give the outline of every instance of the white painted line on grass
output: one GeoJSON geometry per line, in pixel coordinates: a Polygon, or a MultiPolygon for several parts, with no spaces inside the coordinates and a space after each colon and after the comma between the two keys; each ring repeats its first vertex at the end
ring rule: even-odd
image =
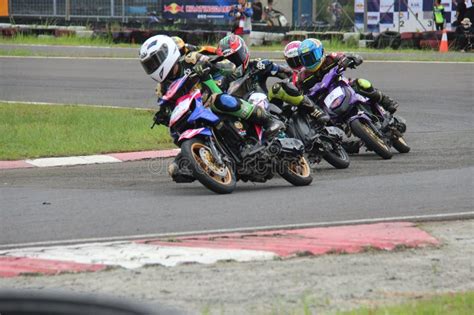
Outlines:
{"type": "Polygon", "coordinates": [[[38,44],[30,44],[10,43],[2,43],[1,45],[0,43],[0,48],[3,46],[8,46],[13,47],[11,46],[34,47],[44,47],[65,48],[81,48],[102,49],[125,49],[129,50],[134,49],[139,50],[139,47],[120,47],[100,46],[81,45],[75,46],[77,45],[58,45],[38,44]]]}
{"type": "Polygon", "coordinates": [[[0,256],[26,257],[29,258],[55,260],[89,264],[101,264],[111,266],[119,266],[129,269],[139,268],[148,265],[153,265],[157,264],[170,267],[185,263],[215,264],[217,261],[230,260],[241,262],[260,260],[271,260],[278,256],[275,253],[266,251],[231,249],[219,249],[207,248],[163,246],[159,245],[131,243],[123,243],[103,243],[87,244],[72,246],[27,248],[0,252],[0,256]]]}
{"type": "Polygon", "coordinates": [[[48,158],[44,158],[28,160],[25,160],[26,163],[33,165],[37,167],[49,167],[60,166],[83,165],[91,164],[112,163],[117,163],[122,161],[113,157],[106,155],[90,155],[88,156],[78,156],[68,157],[48,158]]]}
{"type": "Polygon", "coordinates": [[[139,58],[129,57],[101,57],[71,56],[0,56],[0,58],[13,59],[60,59],[69,60],[74,59],[81,60],[127,60],[131,61],[132,60],[137,61],[138,59],[139,58]]]}
{"type": "Polygon", "coordinates": [[[19,248],[41,246],[50,246],[74,244],[106,242],[115,242],[120,243],[126,241],[160,238],[186,236],[193,235],[231,233],[238,232],[247,232],[271,230],[307,228],[318,227],[325,227],[345,225],[367,224],[376,223],[400,221],[420,222],[449,220],[474,219],[474,211],[469,212],[447,213],[426,215],[379,218],[350,220],[336,221],[319,222],[295,224],[266,226],[233,228],[225,229],[201,230],[184,232],[162,233],[137,235],[95,238],[89,238],[65,240],[53,241],[33,242],[16,244],[10,244],[0,245],[0,249],[19,248]]]}

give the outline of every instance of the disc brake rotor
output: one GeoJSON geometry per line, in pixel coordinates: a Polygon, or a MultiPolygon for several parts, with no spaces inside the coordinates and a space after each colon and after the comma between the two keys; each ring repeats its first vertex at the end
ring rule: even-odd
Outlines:
{"type": "Polygon", "coordinates": [[[226,176],[228,171],[227,167],[217,165],[214,158],[207,148],[201,148],[200,147],[199,152],[200,157],[209,169],[217,175],[222,177],[226,176]]]}

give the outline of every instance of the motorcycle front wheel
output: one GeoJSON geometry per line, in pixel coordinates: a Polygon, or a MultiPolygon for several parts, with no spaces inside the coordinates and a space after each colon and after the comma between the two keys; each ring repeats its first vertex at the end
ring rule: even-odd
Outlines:
{"type": "Polygon", "coordinates": [[[200,139],[194,138],[183,142],[181,146],[181,152],[184,158],[189,161],[189,166],[195,178],[208,189],[219,194],[227,194],[232,193],[236,186],[236,176],[230,167],[226,165],[218,165],[214,157],[210,148],[200,139]]]}
{"type": "Polygon", "coordinates": [[[410,148],[403,137],[398,137],[392,140],[392,146],[400,153],[408,153],[410,150],[410,148]]]}
{"type": "Polygon", "coordinates": [[[339,169],[343,169],[347,168],[350,164],[350,160],[348,155],[345,149],[340,145],[329,143],[331,147],[331,149],[323,154],[323,158],[330,164],[336,168],[339,169]]]}
{"type": "Polygon", "coordinates": [[[301,155],[301,157],[282,160],[280,166],[279,175],[294,186],[305,186],[310,185],[313,179],[311,175],[311,169],[309,164],[305,157],[301,155]]]}
{"type": "Polygon", "coordinates": [[[385,142],[372,128],[368,123],[364,121],[359,119],[354,119],[350,124],[351,129],[354,134],[362,140],[368,149],[372,150],[384,159],[391,159],[393,155],[389,146],[385,142]]]}

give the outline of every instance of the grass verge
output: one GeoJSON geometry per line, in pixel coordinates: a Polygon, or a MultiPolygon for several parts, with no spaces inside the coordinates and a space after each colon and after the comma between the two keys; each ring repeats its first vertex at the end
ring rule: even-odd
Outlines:
{"type": "MultiPolygon", "coordinates": [[[[326,51],[348,51],[352,52],[373,54],[366,59],[375,60],[392,60],[433,61],[446,61],[469,62],[474,62],[474,54],[470,53],[463,54],[459,53],[438,54],[436,50],[402,49],[394,50],[389,48],[385,49],[359,48],[356,44],[344,43],[338,40],[331,41],[323,41],[326,51]]],[[[52,45],[79,46],[112,47],[125,47],[138,49],[141,45],[133,44],[115,44],[111,39],[105,38],[84,38],[73,36],[51,37],[40,37],[32,36],[18,35],[11,38],[0,37],[0,44],[52,45]]],[[[43,52],[33,51],[23,48],[19,49],[0,49],[0,56],[55,56],[48,52],[43,52]]],[[[257,46],[252,46],[251,51],[275,51],[282,52],[284,46],[280,43],[275,43],[271,45],[257,46]]],[[[56,56],[66,56],[59,52],[56,56]]],[[[106,57],[99,55],[94,55],[93,57],[106,57]]],[[[107,53],[107,57],[115,57],[107,53]]],[[[129,57],[135,58],[135,53],[129,57]]]]}
{"type": "Polygon", "coordinates": [[[162,125],[149,130],[154,112],[150,110],[103,108],[88,106],[64,105],[31,105],[19,103],[0,103],[0,160],[16,160],[28,158],[97,154],[103,153],[148,150],[170,148],[174,147],[168,134],[168,130],[162,125]]]}
{"type": "Polygon", "coordinates": [[[472,292],[449,294],[413,301],[399,305],[393,306],[381,306],[373,308],[363,308],[347,312],[337,313],[340,315],[403,315],[407,314],[416,315],[442,315],[446,314],[467,315],[474,314],[474,291],[470,291],[472,292]]]}
{"type": "Polygon", "coordinates": [[[29,35],[18,34],[12,37],[4,37],[0,36],[0,44],[18,44],[41,45],[78,46],[96,46],[100,47],[102,46],[107,47],[111,46],[118,47],[140,47],[140,45],[122,43],[118,44],[115,44],[112,39],[108,38],[94,37],[80,37],[72,35],[70,36],[60,36],[56,37],[52,36],[41,36],[41,37],[29,35]]]}

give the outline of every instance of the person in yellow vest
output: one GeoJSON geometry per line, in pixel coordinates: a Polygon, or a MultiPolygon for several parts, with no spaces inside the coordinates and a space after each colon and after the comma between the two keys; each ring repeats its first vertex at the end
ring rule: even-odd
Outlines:
{"type": "Polygon", "coordinates": [[[445,29],[444,28],[445,19],[444,14],[444,6],[442,5],[440,0],[435,0],[434,5],[433,11],[435,26],[436,24],[436,29],[437,31],[445,29]]]}

